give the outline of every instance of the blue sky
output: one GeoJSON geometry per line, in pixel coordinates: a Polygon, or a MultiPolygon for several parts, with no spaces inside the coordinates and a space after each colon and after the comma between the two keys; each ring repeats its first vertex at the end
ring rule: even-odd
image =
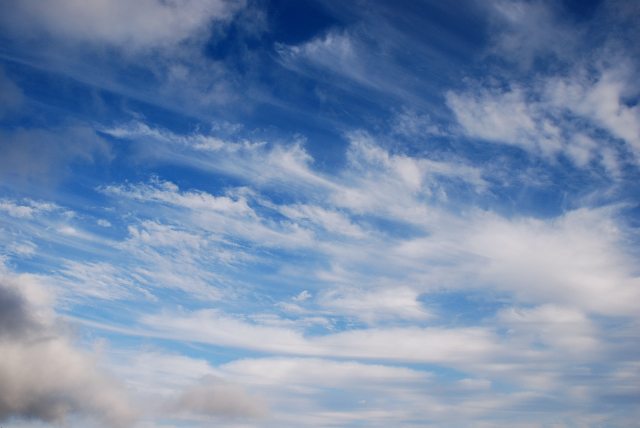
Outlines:
{"type": "Polygon", "coordinates": [[[441,1],[125,0],[8,0],[0,6],[0,418],[4,427],[364,427],[591,427],[634,426],[640,416],[640,191],[640,43],[640,7],[636,1],[441,1]]]}

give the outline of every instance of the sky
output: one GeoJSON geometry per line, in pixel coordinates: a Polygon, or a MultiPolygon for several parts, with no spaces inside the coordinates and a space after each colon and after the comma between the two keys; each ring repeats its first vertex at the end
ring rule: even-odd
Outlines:
{"type": "Polygon", "coordinates": [[[634,0],[367,0],[5,0],[0,3],[0,422],[4,428],[491,427],[632,427],[640,417],[640,4],[634,0]]]}

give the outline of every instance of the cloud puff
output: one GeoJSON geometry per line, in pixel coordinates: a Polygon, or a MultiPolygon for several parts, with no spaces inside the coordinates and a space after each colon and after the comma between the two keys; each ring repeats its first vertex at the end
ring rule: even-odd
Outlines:
{"type": "Polygon", "coordinates": [[[58,331],[57,322],[47,308],[37,304],[42,300],[43,291],[27,276],[10,278],[2,274],[0,278],[0,364],[0,420],[11,418],[27,418],[62,424],[70,414],[92,417],[113,428],[123,428],[131,425],[137,416],[127,400],[127,393],[122,384],[113,377],[100,371],[93,356],[75,348],[68,337],[58,331]]]}
{"type": "Polygon", "coordinates": [[[433,316],[417,301],[418,293],[406,287],[390,287],[369,291],[352,289],[332,290],[325,293],[321,299],[324,307],[336,310],[342,315],[353,316],[369,324],[375,324],[381,322],[386,322],[396,319],[417,321],[429,319],[433,316]]]}

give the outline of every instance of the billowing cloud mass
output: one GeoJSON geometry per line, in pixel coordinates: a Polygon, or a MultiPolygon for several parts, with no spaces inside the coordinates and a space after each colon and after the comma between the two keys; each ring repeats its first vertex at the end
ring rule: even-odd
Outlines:
{"type": "Polygon", "coordinates": [[[391,2],[387,1],[272,0],[10,1],[0,4],[0,316],[0,420],[4,428],[305,427],[570,427],[635,426],[640,416],[640,252],[638,179],[640,171],[639,3],[631,0],[568,1],[524,0],[391,2]]]}
{"type": "Polygon", "coordinates": [[[45,305],[46,291],[40,289],[33,279],[27,276],[11,277],[3,275],[0,281],[0,352],[2,356],[0,363],[0,419],[5,421],[15,418],[25,418],[57,423],[64,423],[70,415],[79,415],[101,423],[106,426],[119,428],[132,426],[137,414],[127,399],[128,393],[122,383],[114,377],[103,373],[97,365],[95,356],[75,348],[69,337],[59,330],[62,326],[56,325],[56,320],[45,305]]]}

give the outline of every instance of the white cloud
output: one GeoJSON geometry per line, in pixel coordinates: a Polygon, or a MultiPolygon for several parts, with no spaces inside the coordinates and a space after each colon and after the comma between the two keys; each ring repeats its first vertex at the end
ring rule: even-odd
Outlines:
{"type": "Polygon", "coordinates": [[[105,299],[109,300],[126,298],[131,296],[131,290],[133,288],[133,281],[123,272],[121,268],[116,267],[109,263],[103,262],[92,263],[88,262],[79,262],[71,260],[66,260],[59,269],[59,275],[50,281],[58,288],[60,294],[71,294],[70,291],[73,290],[75,295],[84,297],[105,299]]]}
{"type": "Polygon", "coordinates": [[[337,73],[345,75],[357,81],[366,81],[360,58],[358,57],[358,53],[349,34],[336,32],[330,32],[324,36],[316,38],[299,46],[291,46],[279,45],[279,52],[285,64],[290,67],[297,68],[299,60],[308,61],[337,73]]]}
{"type": "Polygon", "coordinates": [[[167,130],[162,129],[152,128],[140,121],[135,121],[128,124],[121,125],[116,127],[101,129],[101,131],[116,138],[126,138],[130,139],[139,138],[146,138],[172,145],[178,145],[204,151],[217,151],[224,149],[232,151],[236,151],[240,149],[241,145],[228,142],[214,137],[196,133],[187,136],[175,134],[167,130]]]}
{"type": "Polygon", "coordinates": [[[124,251],[133,259],[134,263],[123,262],[130,271],[130,275],[135,278],[137,283],[149,287],[164,287],[178,289],[207,300],[219,300],[222,292],[215,286],[219,281],[219,275],[207,269],[207,264],[212,261],[233,261],[233,257],[237,258],[238,254],[227,255],[223,251],[219,251],[215,245],[210,245],[210,235],[194,233],[172,226],[164,225],[151,221],[143,221],[139,227],[129,226],[129,238],[124,242],[116,245],[119,250],[124,251]]]}
{"type": "Polygon", "coordinates": [[[392,321],[398,319],[403,320],[422,321],[430,318],[434,315],[429,313],[417,299],[418,293],[406,287],[401,287],[387,286],[389,287],[375,290],[361,290],[350,288],[331,290],[324,293],[321,299],[322,306],[336,312],[341,315],[353,316],[369,324],[375,324],[392,321]]]}
{"type": "Polygon", "coordinates": [[[627,143],[628,149],[638,157],[640,152],[640,114],[637,106],[629,107],[622,102],[622,95],[626,82],[612,77],[615,73],[606,71],[595,82],[578,74],[566,79],[553,77],[543,79],[539,87],[527,90],[514,85],[507,91],[494,89],[480,88],[463,93],[447,93],[447,104],[454,112],[457,120],[467,135],[488,141],[518,146],[537,156],[553,160],[563,153],[579,168],[590,168],[593,161],[601,163],[611,174],[616,175],[618,169],[610,157],[614,146],[610,141],[611,137],[622,139],[627,143]],[[601,129],[607,130],[609,137],[596,136],[601,129]]]}
{"type": "Polygon", "coordinates": [[[516,145],[529,150],[538,150],[544,154],[551,155],[558,151],[561,147],[557,128],[543,117],[537,117],[539,113],[525,102],[525,95],[522,89],[516,87],[506,92],[491,92],[485,89],[481,90],[476,94],[465,94],[461,96],[449,91],[447,95],[447,103],[454,112],[458,121],[464,128],[469,135],[492,141],[516,145]],[[545,134],[545,127],[550,131],[545,134]]]}
{"type": "MultiPolygon", "coordinates": [[[[159,225],[155,222],[143,222],[146,231],[138,231],[136,227],[129,228],[133,241],[155,245],[163,242],[171,246],[187,243],[196,249],[213,241],[222,241],[221,237],[247,240],[260,246],[293,248],[311,246],[314,240],[312,232],[293,222],[284,222],[276,223],[264,217],[258,216],[243,194],[243,189],[236,189],[228,192],[233,195],[216,197],[204,192],[181,192],[175,184],[168,182],[155,182],[148,184],[131,185],[126,187],[120,186],[109,186],[99,190],[110,195],[138,200],[146,204],[165,204],[174,209],[171,213],[181,229],[185,227],[196,232],[178,231],[172,226],[159,225]]],[[[240,259],[247,257],[240,248],[235,248],[235,252],[230,254],[232,261],[235,253],[240,259]]],[[[221,252],[222,258],[227,257],[227,253],[221,252]]],[[[266,202],[266,208],[274,208],[266,202]]],[[[253,202],[261,203],[259,199],[253,202]]],[[[231,243],[230,247],[237,247],[231,243]]]]}
{"type": "Polygon", "coordinates": [[[195,384],[200,379],[207,376],[220,374],[205,360],[192,358],[175,353],[166,353],[151,349],[133,350],[112,350],[109,355],[113,369],[119,377],[126,380],[127,386],[133,389],[140,395],[150,397],[159,395],[161,403],[169,400],[190,385],[195,384]]]}
{"type": "Polygon", "coordinates": [[[518,302],[537,303],[553,303],[578,307],[587,312],[611,315],[632,314],[637,311],[638,289],[637,264],[625,242],[625,231],[617,220],[615,206],[598,209],[582,208],[548,220],[541,220],[527,217],[508,219],[491,212],[476,211],[460,218],[449,216],[434,224],[428,237],[406,239],[392,249],[397,256],[391,260],[421,276],[430,289],[441,287],[469,290],[480,288],[506,293],[518,302]]]}
{"type": "Polygon", "coordinates": [[[600,163],[613,177],[619,177],[621,166],[616,158],[627,158],[626,153],[613,154],[618,150],[612,139],[622,139],[626,144],[626,149],[636,155],[636,164],[640,158],[640,108],[636,105],[628,105],[625,100],[637,96],[636,69],[632,53],[625,52],[621,40],[625,38],[625,31],[616,20],[607,23],[617,6],[601,3],[598,12],[605,23],[569,23],[561,18],[562,6],[554,3],[501,0],[490,3],[495,16],[490,53],[499,55],[500,59],[520,64],[523,69],[502,68],[496,77],[475,85],[463,92],[450,91],[446,94],[447,104],[467,135],[484,140],[518,146],[537,156],[552,160],[562,154],[580,168],[589,168],[600,163]],[[534,65],[539,59],[548,65],[548,70],[538,70],[534,65]]]}
{"type": "MultiPolygon", "coordinates": [[[[1,135],[0,168],[7,181],[57,176],[77,159],[110,158],[109,139],[120,139],[116,170],[137,161],[133,177],[150,165],[175,177],[190,167],[200,170],[197,176],[172,182],[156,177],[147,182],[97,187],[111,207],[108,219],[95,219],[96,207],[67,193],[56,196],[83,205],[79,215],[62,220],[64,208],[40,201],[0,199],[2,260],[16,261],[15,269],[39,269],[41,282],[58,292],[65,311],[90,316],[111,298],[125,314],[102,325],[89,320],[87,330],[106,328],[121,347],[139,339],[143,347],[113,364],[128,388],[146,403],[149,416],[139,427],[157,424],[242,426],[465,425],[471,417],[487,426],[537,424],[538,420],[516,420],[514,410],[561,406],[564,420],[617,398],[638,398],[637,332],[640,281],[632,234],[613,207],[573,209],[553,218],[497,214],[522,208],[513,189],[498,188],[496,166],[474,164],[479,146],[445,133],[432,119],[438,111],[426,109],[425,64],[448,79],[455,75],[433,54],[400,30],[394,32],[373,10],[364,21],[343,31],[333,30],[298,46],[279,46],[281,64],[313,78],[315,73],[356,100],[365,85],[371,100],[384,106],[410,105],[391,120],[392,132],[381,138],[357,131],[346,134],[346,163],[338,173],[316,165],[302,137],[283,143],[241,140],[236,126],[181,134],[137,121],[107,129],[80,124],[49,131],[18,129],[1,135]],[[185,355],[147,349],[173,342],[185,355]],[[267,402],[274,420],[244,420],[267,415],[267,402]],[[203,183],[204,191],[177,183],[203,183]],[[413,145],[404,152],[400,145],[410,139],[413,145]],[[416,369],[427,363],[434,374],[416,369]],[[389,93],[401,98],[387,103],[389,93]],[[508,422],[493,422],[507,414],[508,422]]],[[[132,68],[149,78],[154,97],[136,96],[138,106],[161,98],[163,107],[190,114],[166,95],[174,91],[190,105],[227,102],[239,87],[253,98],[257,89],[226,70],[226,62],[203,58],[199,43],[221,22],[228,23],[243,2],[179,0],[137,2],[58,0],[45,4],[9,2],[1,20],[22,34],[48,35],[53,57],[76,49],[56,45],[62,40],[87,47],[121,82],[132,68]],[[123,60],[122,50],[132,56],[110,70],[107,55],[123,60]]],[[[514,78],[509,75],[447,95],[447,101],[467,137],[517,146],[556,167],[568,159],[584,173],[601,166],[622,181],[624,150],[640,153],[639,108],[624,101],[636,74],[594,64],[591,74],[580,74],[589,59],[557,75],[514,78]]],[[[112,425],[126,424],[131,414],[122,385],[97,370],[91,355],[81,352],[54,325],[60,319],[31,303],[7,306],[0,314],[0,346],[7,356],[0,360],[0,415],[35,416],[52,422],[83,413],[109,419],[112,425]],[[40,341],[27,341],[15,333],[41,334],[40,341]],[[22,306],[31,317],[13,316],[22,306]]],[[[510,56],[531,74],[537,59],[555,56],[569,63],[578,32],[554,24],[553,14],[540,2],[497,2],[504,30],[491,52],[510,56]]],[[[20,107],[20,91],[0,74],[0,89],[6,88],[14,110],[20,107]]],[[[465,55],[460,44],[433,30],[447,46],[447,55],[465,55]]],[[[389,122],[373,113],[364,119],[374,129],[389,122]]],[[[109,77],[88,76],[80,81],[98,82],[111,92],[109,77]]],[[[78,75],[86,69],[60,60],[78,75]]],[[[417,22],[408,13],[401,21],[409,27],[417,22]]],[[[247,74],[265,70],[251,62],[247,74]]],[[[349,115],[319,113],[340,121],[349,115]]],[[[37,277],[20,276],[21,287],[37,277]]],[[[25,50],[39,62],[40,52],[25,50]]]]}
{"type": "MultiPolygon", "coordinates": [[[[166,156],[174,162],[183,162],[200,169],[219,171],[238,177],[261,189],[283,188],[303,199],[318,199],[322,203],[301,205],[297,215],[290,209],[286,212],[316,221],[328,230],[352,235],[361,233],[355,225],[350,226],[335,208],[346,208],[353,211],[363,211],[393,210],[406,213],[405,201],[414,197],[416,192],[428,195],[435,193],[442,196],[446,194],[440,179],[443,178],[470,186],[474,191],[483,192],[489,186],[482,176],[484,170],[469,165],[456,159],[448,161],[435,161],[426,157],[414,158],[401,154],[391,154],[377,145],[375,139],[365,133],[357,132],[347,135],[350,141],[348,156],[351,168],[340,177],[328,178],[311,168],[313,160],[299,142],[284,146],[267,147],[261,143],[234,143],[226,142],[214,154],[202,149],[182,152],[181,148],[194,150],[195,144],[183,140],[193,141],[210,137],[194,134],[185,137],[162,130],[151,129],[142,125],[131,125],[103,131],[119,138],[150,139],[174,147],[166,156]],[[375,180],[372,171],[379,173],[379,179],[375,180]],[[333,207],[322,206],[332,202],[333,207]]],[[[144,190],[144,197],[161,197],[144,190]]],[[[167,187],[163,192],[176,192],[167,187]]],[[[156,147],[153,153],[163,153],[156,147]]],[[[108,191],[116,191],[116,188],[104,188],[108,191]]],[[[424,213],[416,212],[416,219],[424,213]]],[[[171,201],[178,202],[172,195],[171,201]]],[[[162,196],[167,201],[168,196],[162,196]]]]}
{"type": "Polygon", "coordinates": [[[192,36],[199,30],[204,30],[211,21],[227,21],[243,5],[242,1],[209,0],[205,1],[183,0],[160,1],[156,0],[144,0],[133,2],[121,0],[100,0],[88,2],[77,0],[54,0],[44,5],[37,1],[28,1],[11,2],[6,6],[2,21],[4,25],[20,36],[51,36],[78,43],[89,42],[105,43],[127,49],[135,50],[147,48],[171,46],[192,36]]]}
{"type": "Polygon", "coordinates": [[[500,348],[489,330],[481,328],[455,328],[451,329],[410,327],[406,328],[372,328],[361,330],[351,330],[314,337],[305,338],[299,328],[274,327],[249,323],[241,318],[227,315],[217,310],[201,310],[188,313],[142,315],[141,322],[153,330],[171,338],[180,338],[204,343],[270,352],[297,355],[384,359],[395,361],[406,361],[454,364],[461,361],[482,360],[500,348]]]}
{"type": "Polygon", "coordinates": [[[519,340],[536,343],[551,347],[557,352],[562,352],[579,357],[588,353],[598,352],[601,346],[597,338],[597,333],[594,323],[581,311],[568,307],[561,307],[552,304],[548,304],[529,309],[521,309],[511,308],[501,311],[498,315],[498,321],[510,327],[509,334],[519,336],[519,340]]]}
{"type": "Polygon", "coordinates": [[[19,243],[15,242],[7,245],[5,251],[9,254],[13,254],[17,256],[27,258],[33,256],[37,247],[34,243],[28,241],[24,243],[19,243]]]}
{"type": "MultiPolygon", "coordinates": [[[[63,209],[54,203],[29,200],[25,200],[26,204],[24,205],[20,205],[15,202],[8,199],[0,199],[0,210],[7,212],[10,216],[18,218],[25,218],[32,219],[34,214],[39,214],[45,212],[58,211],[63,209]]],[[[68,215],[72,215],[73,214],[67,211],[68,215]]]]}
{"type": "MultiPolygon", "coordinates": [[[[380,9],[372,8],[365,11],[361,10],[357,13],[359,21],[351,25],[330,29],[303,43],[296,45],[277,44],[280,62],[283,66],[303,75],[313,78],[320,84],[315,91],[323,104],[335,94],[336,89],[349,91],[358,94],[366,99],[368,91],[376,91],[377,95],[410,106],[425,106],[425,99],[420,95],[428,84],[425,78],[425,71],[440,61],[448,65],[449,58],[444,58],[437,50],[426,47],[423,41],[404,31],[380,9]],[[323,87],[331,90],[325,92],[323,87]]],[[[450,33],[439,28],[430,28],[435,33],[441,32],[437,37],[448,38],[452,46],[457,45],[450,33]]],[[[424,25],[420,18],[415,19],[409,14],[403,18],[408,27],[424,25]]],[[[401,8],[391,8],[390,15],[396,14],[401,8]]],[[[433,75],[435,81],[439,79],[433,75]]]]}
{"type": "Polygon", "coordinates": [[[171,247],[192,249],[196,251],[207,245],[207,240],[202,236],[179,230],[173,227],[156,223],[152,221],[143,221],[139,229],[133,226],[129,226],[130,242],[137,241],[144,245],[152,247],[171,247]]]}
{"type": "Polygon", "coordinates": [[[484,379],[475,379],[468,378],[457,381],[462,389],[474,390],[481,389],[487,389],[491,387],[491,381],[484,379]]]}
{"type": "Polygon", "coordinates": [[[300,390],[308,388],[338,388],[371,390],[372,387],[383,388],[389,388],[400,385],[423,385],[430,382],[432,373],[402,367],[368,364],[355,361],[337,361],[315,358],[299,358],[273,357],[256,359],[240,359],[220,366],[221,371],[255,384],[289,388],[300,390]]]}
{"type": "Polygon", "coordinates": [[[306,290],[303,290],[299,295],[292,298],[294,301],[298,301],[301,302],[313,296],[306,290]]]}
{"type": "Polygon", "coordinates": [[[313,158],[302,148],[303,141],[297,140],[290,144],[267,147],[266,142],[244,140],[236,142],[225,141],[212,136],[196,133],[184,136],[162,129],[151,128],[141,122],[134,122],[127,125],[100,130],[117,138],[132,139],[138,141],[150,140],[156,143],[162,143],[163,147],[154,146],[152,156],[165,157],[173,162],[182,162],[192,167],[209,171],[219,171],[250,181],[259,186],[285,185],[290,191],[299,190],[307,191],[311,189],[334,188],[335,184],[310,169],[313,158]]]}
{"type": "Polygon", "coordinates": [[[623,234],[607,209],[593,210],[583,208],[570,212],[550,222],[530,219],[525,219],[508,222],[493,215],[485,216],[464,246],[489,262],[479,269],[479,279],[500,289],[508,290],[524,301],[547,302],[575,305],[591,312],[611,315],[634,314],[637,310],[639,279],[636,274],[636,262],[625,250],[623,234]]]}
{"type": "Polygon", "coordinates": [[[369,214],[421,225],[429,224],[437,216],[437,212],[428,203],[428,198],[446,200],[447,188],[445,182],[449,180],[457,185],[467,185],[476,192],[484,192],[488,183],[482,178],[483,170],[460,162],[450,161],[434,161],[428,158],[411,157],[403,154],[392,154],[378,146],[373,138],[363,133],[355,133],[350,136],[350,144],[347,154],[349,162],[349,168],[341,178],[340,185],[329,196],[329,202],[354,214],[369,214]]]}
{"type": "Polygon", "coordinates": [[[585,75],[577,75],[570,79],[557,78],[550,81],[547,88],[548,97],[554,105],[591,120],[608,131],[614,136],[623,140],[628,144],[630,149],[637,157],[636,161],[640,163],[640,107],[627,105],[623,102],[623,98],[636,83],[634,79],[635,72],[628,70],[624,63],[616,69],[603,70],[595,81],[585,75]]]}
{"type": "MultiPolygon", "coordinates": [[[[320,280],[339,283],[343,280],[360,287],[364,297],[376,286],[384,294],[389,283],[382,285],[378,278],[391,274],[417,292],[446,287],[468,289],[482,287],[507,293],[517,301],[540,304],[574,305],[590,313],[632,313],[635,309],[635,264],[625,250],[613,211],[580,209],[551,220],[524,218],[510,220],[490,212],[477,210],[458,216],[434,208],[428,198],[441,184],[441,177],[469,184],[479,192],[486,188],[481,169],[454,162],[440,162],[390,153],[378,147],[370,137],[354,134],[348,154],[349,168],[341,175],[328,180],[309,168],[311,158],[297,146],[290,152],[295,168],[280,168],[279,176],[270,175],[270,159],[283,155],[281,150],[256,152],[256,158],[240,157],[240,163],[247,161],[248,179],[259,188],[305,180],[316,192],[309,196],[313,203],[279,206],[267,200],[256,190],[231,189],[226,196],[215,196],[195,191],[180,191],[173,183],[161,182],[102,189],[114,196],[132,198],[145,203],[159,203],[187,209],[187,217],[180,217],[181,230],[197,241],[216,236],[253,242],[256,247],[241,249],[254,254],[259,247],[312,248],[332,265],[347,269],[339,275],[320,269],[311,275],[320,280]],[[385,229],[375,230],[364,214],[417,226],[416,233],[424,237],[397,238],[385,236],[385,229]],[[291,222],[273,222],[270,217],[277,212],[286,214],[291,222]],[[337,243],[325,231],[344,235],[343,242],[337,243]]],[[[574,150],[574,158],[586,161],[592,148],[592,138],[578,133],[567,150],[574,150]]],[[[339,299],[342,314],[354,314],[353,299],[339,299]]],[[[387,310],[371,303],[370,322],[387,310]]],[[[412,298],[410,307],[416,310],[414,319],[421,319],[418,303],[412,298]]],[[[177,245],[182,239],[166,235],[166,242],[177,245]]],[[[301,278],[311,274],[301,269],[301,278]]]]}
{"type": "Polygon", "coordinates": [[[11,201],[4,199],[0,201],[0,210],[7,212],[10,216],[20,218],[31,218],[34,211],[34,208],[24,205],[18,205],[11,201]]]}
{"type": "Polygon", "coordinates": [[[297,206],[285,206],[280,208],[280,211],[286,216],[293,220],[308,220],[313,223],[320,225],[329,232],[336,233],[356,238],[360,238],[365,236],[365,232],[357,225],[352,223],[347,216],[342,213],[335,211],[330,211],[317,206],[307,205],[299,205],[297,206]]]}
{"type": "Polygon", "coordinates": [[[216,197],[202,191],[180,192],[178,186],[170,182],[162,181],[155,179],[149,184],[129,185],[128,187],[122,186],[108,186],[102,189],[103,193],[123,196],[148,202],[157,202],[170,204],[194,210],[213,211],[239,215],[249,215],[253,213],[242,197],[235,201],[226,196],[216,197]]]}

